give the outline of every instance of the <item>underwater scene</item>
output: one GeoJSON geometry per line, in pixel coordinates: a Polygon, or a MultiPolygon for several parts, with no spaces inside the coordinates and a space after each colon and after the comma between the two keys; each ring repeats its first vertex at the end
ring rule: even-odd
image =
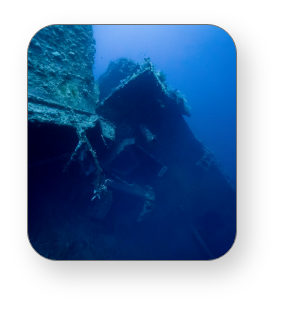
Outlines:
{"type": "Polygon", "coordinates": [[[236,235],[236,48],[230,35],[221,28],[210,25],[51,25],[40,30],[31,39],[28,50],[28,237],[31,245],[38,254],[50,260],[213,260],[225,255],[233,245],[236,235]]]}

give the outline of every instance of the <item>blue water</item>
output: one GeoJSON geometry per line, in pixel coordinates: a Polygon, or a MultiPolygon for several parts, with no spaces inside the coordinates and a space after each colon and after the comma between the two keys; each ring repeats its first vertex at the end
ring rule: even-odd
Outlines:
{"type": "Polygon", "coordinates": [[[236,186],[236,51],[234,43],[229,34],[222,29],[212,25],[94,25],[93,29],[96,42],[96,50],[94,76],[96,80],[105,72],[110,61],[114,61],[121,57],[129,58],[141,64],[145,57],[149,57],[156,68],[164,72],[169,86],[177,89],[184,94],[191,109],[191,118],[184,116],[195,136],[207,147],[212,151],[222,167],[230,178],[232,184],[236,186]]]}

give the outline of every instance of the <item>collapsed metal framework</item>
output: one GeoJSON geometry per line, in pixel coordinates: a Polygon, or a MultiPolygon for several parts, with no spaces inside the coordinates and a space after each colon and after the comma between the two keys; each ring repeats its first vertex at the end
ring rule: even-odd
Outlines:
{"type": "MultiPolygon", "coordinates": [[[[182,115],[185,111],[184,103],[176,96],[168,92],[165,86],[159,79],[150,62],[129,78],[121,82],[99,105],[96,110],[97,114],[63,106],[34,95],[29,96],[28,110],[29,124],[29,192],[35,212],[40,212],[37,207],[42,195],[53,194],[45,188],[44,175],[50,175],[51,179],[59,179],[59,184],[68,183],[68,177],[72,179],[71,186],[75,192],[70,192],[65,203],[80,208],[80,215],[107,222],[113,204],[113,211],[118,211],[119,204],[124,203],[124,196],[134,197],[136,212],[132,210],[128,211],[128,221],[143,225],[146,230],[153,232],[155,224],[159,225],[161,231],[170,230],[173,235],[179,227],[193,245],[183,250],[182,256],[187,259],[195,257],[199,259],[212,258],[222,255],[233,244],[236,228],[236,198],[235,193],[221,172],[212,154],[194,137],[182,115]],[[169,218],[175,218],[179,216],[186,219],[178,226],[169,223],[169,218]],[[39,188],[40,196],[36,192],[38,177],[42,178],[42,184],[39,188]],[[199,244],[202,249],[195,249],[194,241],[199,244]]],[[[151,257],[158,256],[150,246],[146,256],[151,257]]],[[[31,213],[30,224],[37,224],[31,213]]],[[[157,234],[151,236],[157,240],[162,236],[157,234]]],[[[117,215],[113,220],[122,222],[117,215]]],[[[52,204],[56,199],[58,194],[54,194],[52,204]]],[[[170,257],[169,253],[163,253],[164,257],[170,257]]]]}

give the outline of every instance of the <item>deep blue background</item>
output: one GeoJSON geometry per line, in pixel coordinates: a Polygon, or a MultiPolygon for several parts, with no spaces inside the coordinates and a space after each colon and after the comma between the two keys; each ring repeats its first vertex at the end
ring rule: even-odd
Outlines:
{"type": "Polygon", "coordinates": [[[110,61],[114,61],[121,57],[126,57],[142,64],[144,57],[149,57],[157,69],[161,70],[166,74],[168,86],[176,88],[184,94],[191,109],[191,118],[185,117],[194,134],[204,145],[210,149],[230,177],[234,187],[236,183],[236,50],[233,40],[223,29],[209,25],[93,25],[96,48],[94,75],[96,81],[102,73],[104,73],[110,61]]]}

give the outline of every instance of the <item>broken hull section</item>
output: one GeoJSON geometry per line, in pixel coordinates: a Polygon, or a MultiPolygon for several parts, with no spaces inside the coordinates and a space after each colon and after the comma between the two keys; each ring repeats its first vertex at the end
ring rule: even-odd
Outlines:
{"type": "Polygon", "coordinates": [[[166,91],[150,66],[137,72],[128,80],[122,83],[99,104],[95,113],[85,112],[48,102],[43,99],[30,97],[29,106],[28,150],[28,225],[30,241],[35,250],[43,256],[54,260],[106,260],[204,260],[217,258],[225,254],[233,244],[236,232],[236,196],[235,192],[221,171],[214,157],[193,135],[182,115],[177,103],[177,98],[166,91]]]}

